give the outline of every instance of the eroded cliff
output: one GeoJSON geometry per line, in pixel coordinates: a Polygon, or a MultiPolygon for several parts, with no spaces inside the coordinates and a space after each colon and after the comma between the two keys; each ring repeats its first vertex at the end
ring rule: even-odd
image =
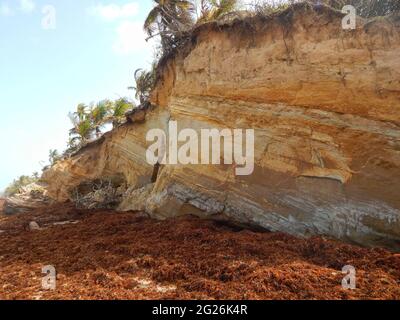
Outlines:
{"type": "Polygon", "coordinates": [[[45,173],[44,178],[49,184],[49,195],[60,201],[71,199],[73,190],[84,182],[102,178],[120,179],[127,189],[119,210],[144,210],[156,217],[163,218],[185,214],[193,214],[260,226],[269,230],[286,232],[297,236],[324,235],[366,245],[383,245],[400,250],[400,17],[385,17],[368,21],[359,19],[356,30],[342,30],[342,14],[325,8],[316,11],[306,6],[298,6],[273,17],[252,17],[224,24],[212,23],[200,26],[193,33],[191,41],[172,56],[163,60],[157,85],[152,95],[152,108],[146,112],[146,120],[124,125],[105,135],[102,140],[83,149],[75,156],[59,163],[45,173]],[[247,128],[255,130],[255,170],[251,176],[236,176],[233,165],[162,165],[154,182],[154,167],[146,162],[146,150],[151,143],[146,141],[146,134],[152,127],[167,131],[169,120],[176,120],[180,129],[192,128],[198,131],[205,128],[247,128]]]}

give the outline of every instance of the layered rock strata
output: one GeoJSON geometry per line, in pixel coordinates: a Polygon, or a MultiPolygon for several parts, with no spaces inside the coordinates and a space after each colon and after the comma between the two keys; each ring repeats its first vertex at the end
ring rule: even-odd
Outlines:
{"type": "Polygon", "coordinates": [[[357,30],[342,30],[342,14],[326,9],[317,11],[305,6],[298,6],[270,18],[253,17],[222,24],[212,23],[201,26],[194,31],[190,42],[176,54],[163,60],[157,85],[152,95],[153,108],[146,113],[146,121],[129,123],[106,135],[102,142],[85,148],[73,157],[58,164],[45,174],[51,196],[61,201],[69,200],[71,191],[83,182],[101,178],[123,177],[128,190],[120,206],[120,210],[143,210],[160,219],[183,214],[194,214],[212,218],[222,218],[244,224],[255,225],[274,231],[282,231],[299,236],[324,235],[366,245],[381,245],[400,250],[400,17],[377,18],[369,21],[357,19],[357,30]],[[166,131],[170,120],[176,120],[180,129],[239,128],[255,130],[255,166],[253,174],[246,176],[235,176],[234,165],[162,165],[154,182],[154,167],[146,161],[146,150],[151,143],[145,140],[149,129],[159,128],[166,131]]]}

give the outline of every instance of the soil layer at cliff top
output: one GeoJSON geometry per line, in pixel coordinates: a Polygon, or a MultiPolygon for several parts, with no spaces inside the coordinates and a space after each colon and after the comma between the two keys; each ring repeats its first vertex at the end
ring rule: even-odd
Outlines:
{"type": "Polygon", "coordinates": [[[400,299],[400,255],[381,249],[366,249],[321,238],[299,239],[279,233],[257,232],[230,227],[214,221],[207,221],[188,216],[165,221],[156,221],[138,213],[121,213],[106,211],[84,211],[75,209],[69,205],[57,206],[44,208],[28,214],[11,217],[0,217],[0,299],[228,299],[400,299]],[[53,265],[57,271],[57,288],[53,292],[41,289],[42,269],[44,265],[53,265]],[[346,264],[356,267],[356,290],[344,290],[341,285],[342,275],[341,270],[346,264]],[[36,220],[42,230],[28,231],[28,223],[36,220]]]}

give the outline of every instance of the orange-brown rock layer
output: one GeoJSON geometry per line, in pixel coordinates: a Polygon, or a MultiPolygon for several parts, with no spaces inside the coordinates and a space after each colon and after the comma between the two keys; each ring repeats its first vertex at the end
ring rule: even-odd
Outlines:
{"type": "Polygon", "coordinates": [[[85,149],[78,155],[56,166],[44,176],[50,184],[48,192],[61,201],[68,199],[70,190],[86,180],[118,175],[124,176],[130,189],[120,209],[143,210],[162,218],[191,213],[207,217],[229,219],[245,224],[257,225],[270,230],[287,232],[298,236],[325,235],[366,245],[383,245],[400,250],[400,17],[388,17],[367,21],[358,19],[356,31],[341,30],[342,14],[326,9],[317,12],[306,6],[297,6],[271,18],[249,18],[222,25],[215,23],[204,25],[195,30],[191,42],[178,53],[163,62],[162,73],[152,97],[152,103],[157,107],[146,114],[146,122],[126,125],[107,135],[102,144],[85,149]],[[146,142],[146,132],[152,128],[166,129],[169,120],[177,120],[180,129],[192,128],[198,131],[204,128],[249,128],[255,130],[255,172],[249,176],[235,176],[233,166],[191,165],[167,165],[162,167],[155,185],[150,183],[154,168],[146,162],[145,151],[150,143],[146,142]]]}

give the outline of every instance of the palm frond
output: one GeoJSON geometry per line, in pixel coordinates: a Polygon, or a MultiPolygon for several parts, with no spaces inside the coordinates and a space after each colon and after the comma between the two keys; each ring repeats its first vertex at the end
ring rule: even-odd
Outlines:
{"type": "Polygon", "coordinates": [[[155,31],[156,30],[156,26],[157,20],[160,14],[160,7],[156,6],[151,10],[146,19],[143,27],[145,32],[151,37],[155,31]]]}
{"type": "Polygon", "coordinates": [[[137,69],[134,74],[135,84],[136,84],[134,88],[136,91],[135,98],[139,100],[141,104],[143,104],[149,99],[150,93],[154,86],[155,80],[155,64],[153,64],[151,71],[146,71],[142,69],[137,69]]]}
{"type": "Polygon", "coordinates": [[[113,107],[113,117],[116,118],[124,117],[126,112],[134,107],[134,105],[123,98],[116,100],[113,107]]]}
{"type": "Polygon", "coordinates": [[[236,10],[238,2],[238,0],[209,0],[207,4],[203,4],[202,16],[200,18],[197,22],[198,23],[202,23],[210,21],[217,20],[230,13],[236,10]]]}

